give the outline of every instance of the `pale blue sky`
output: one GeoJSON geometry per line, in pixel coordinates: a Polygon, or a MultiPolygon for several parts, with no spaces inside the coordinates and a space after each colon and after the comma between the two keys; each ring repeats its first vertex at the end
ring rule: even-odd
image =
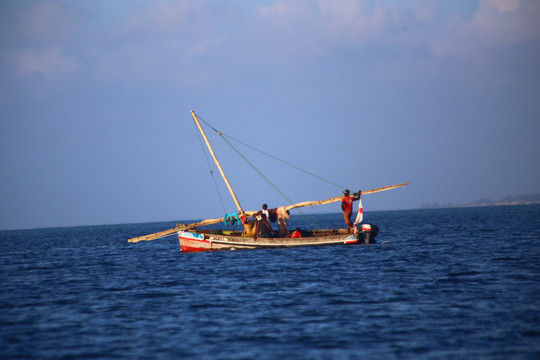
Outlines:
{"type": "MultiPolygon", "coordinates": [[[[201,117],[225,133],[352,190],[373,188],[410,181],[410,187],[364,197],[365,211],[414,208],[433,202],[458,204],[475,200],[540,192],[540,21],[540,2],[535,0],[391,1],[316,0],[278,1],[178,1],[1,1],[0,6],[0,169],[0,229],[213,218],[224,215],[189,112],[193,108],[201,117]]],[[[257,210],[264,201],[273,207],[287,203],[235,155],[220,138],[210,137],[245,210],[257,210]]],[[[247,151],[246,155],[294,202],[328,198],[342,193],[340,189],[270,163],[247,151]]],[[[216,178],[228,212],[236,210],[220,178],[216,178]]],[[[339,212],[338,204],[311,211],[339,212]]]]}

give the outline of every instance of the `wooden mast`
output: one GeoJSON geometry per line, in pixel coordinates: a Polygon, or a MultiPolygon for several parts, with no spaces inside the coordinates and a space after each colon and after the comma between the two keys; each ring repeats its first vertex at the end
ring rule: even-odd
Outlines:
{"type": "Polygon", "coordinates": [[[196,123],[198,128],[201,133],[210,152],[221,174],[236,205],[238,211],[241,215],[243,212],[242,208],[223,170],[210,144],[205,133],[202,128],[200,124],[196,115],[192,109],[191,114],[193,118],[196,123]]]}

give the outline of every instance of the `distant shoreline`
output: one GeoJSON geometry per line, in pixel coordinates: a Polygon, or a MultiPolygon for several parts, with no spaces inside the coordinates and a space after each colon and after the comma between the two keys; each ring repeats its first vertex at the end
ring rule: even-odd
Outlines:
{"type": "MultiPolygon", "coordinates": [[[[448,203],[446,204],[425,204],[419,207],[403,209],[384,209],[372,210],[368,212],[408,211],[436,209],[465,208],[483,207],[504,206],[529,205],[536,205],[540,204],[540,200],[521,201],[517,201],[494,202],[492,201],[476,202],[458,205],[448,203]]],[[[65,228],[79,228],[90,227],[113,226],[128,226],[142,224],[164,224],[168,223],[172,226],[177,223],[182,222],[197,222],[203,219],[197,219],[187,220],[155,220],[136,222],[115,223],[95,224],[65,225],[40,226],[25,228],[14,228],[0,229],[0,232],[25,231],[65,228]]],[[[309,213],[309,215],[327,215],[332,214],[337,215],[341,215],[341,212],[335,211],[336,212],[309,213]]]]}
{"type": "Polygon", "coordinates": [[[527,205],[540,204],[540,194],[531,194],[533,195],[508,196],[499,200],[481,199],[469,203],[463,204],[457,204],[459,205],[448,203],[444,204],[440,204],[436,202],[431,204],[423,204],[419,209],[449,208],[457,208],[476,207],[499,206],[527,205]]]}

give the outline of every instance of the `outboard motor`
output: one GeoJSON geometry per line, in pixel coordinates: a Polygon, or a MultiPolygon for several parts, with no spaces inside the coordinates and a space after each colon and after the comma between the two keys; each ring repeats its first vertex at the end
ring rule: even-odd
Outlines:
{"type": "Polygon", "coordinates": [[[363,223],[365,224],[361,224],[358,235],[359,235],[359,243],[362,243],[362,239],[364,244],[369,244],[376,243],[375,239],[378,233],[379,229],[377,225],[373,224],[369,224],[363,223]]]}

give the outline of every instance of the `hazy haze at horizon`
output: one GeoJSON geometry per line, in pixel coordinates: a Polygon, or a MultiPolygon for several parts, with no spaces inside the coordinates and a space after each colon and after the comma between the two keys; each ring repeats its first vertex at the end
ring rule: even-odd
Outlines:
{"type": "MultiPolygon", "coordinates": [[[[411,181],[408,187],[364,197],[365,210],[410,209],[434,202],[460,204],[483,198],[496,199],[540,192],[540,100],[540,2],[532,0],[424,1],[395,2],[391,1],[181,1],[3,1],[0,5],[0,167],[0,229],[145,222],[221,217],[223,211],[189,112],[193,110],[220,131],[354,191],[411,181]]],[[[263,202],[275,207],[286,202],[232,151],[218,136],[208,134],[245,210],[258,210],[263,202]]],[[[341,189],[280,166],[238,146],[292,201],[320,200],[341,194],[341,189]]],[[[236,210],[214,166],[214,175],[228,213],[236,210]]],[[[319,212],[339,212],[339,205],[328,205],[319,212]]]]}

